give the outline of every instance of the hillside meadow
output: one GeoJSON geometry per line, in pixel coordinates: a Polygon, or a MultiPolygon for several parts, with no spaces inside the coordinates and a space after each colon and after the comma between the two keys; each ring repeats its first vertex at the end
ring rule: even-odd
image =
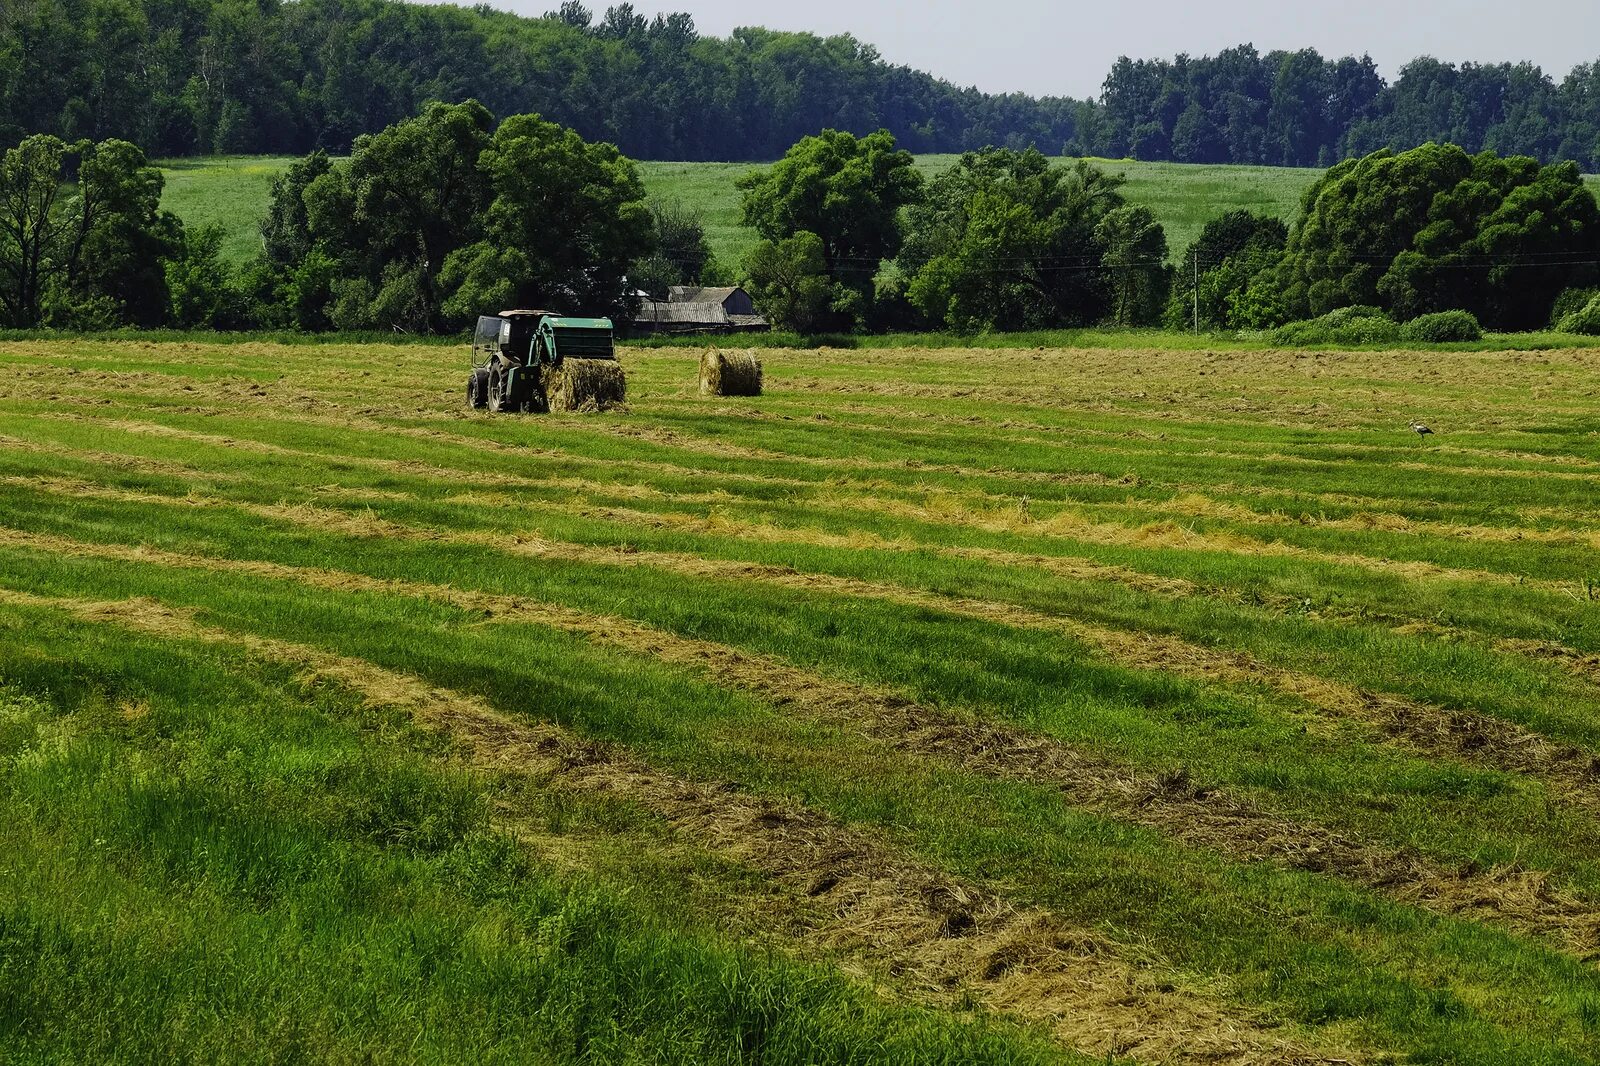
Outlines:
{"type": "Polygon", "coordinates": [[[1309,352],[1123,348],[772,350],[759,398],[699,396],[694,351],[623,349],[630,404],[609,413],[495,417],[463,409],[464,347],[81,339],[0,342],[0,1042],[8,1061],[360,1061],[1581,1063],[1600,1051],[1600,352],[1309,352]]]}
{"type": "MultiPolygon", "coordinates": [[[[1299,198],[1321,171],[1283,168],[1093,160],[1095,164],[1129,179],[1124,192],[1131,202],[1149,205],[1166,228],[1170,252],[1175,259],[1198,234],[1205,222],[1225,212],[1242,208],[1275,215],[1291,222],[1298,211],[1299,198]]],[[[163,204],[190,225],[219,224],[226,230],[225,252],[232,262],[243,262],[260,249],[256,225],[267,209],[272,178],[293,160],[274,157],[215,157],[205,159],[164,161],[160,165],[167,182],[163,204]]],[[[637,164],[650,197],[677,202],[701,212],[713,251],[721,262],[737,265],[755,238],[741,225],[737,177],[758,168],[752,164],[645,162],[637,164]]],[[[918,156],[918,167],[929,179],[956,161],[955,155],[918,156]]]]}

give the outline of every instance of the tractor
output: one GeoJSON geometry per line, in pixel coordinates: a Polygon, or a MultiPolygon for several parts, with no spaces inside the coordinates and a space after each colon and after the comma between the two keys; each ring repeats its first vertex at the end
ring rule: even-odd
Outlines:
{"type": "Polygon", "coordinates": [[[468,406],[493,412],[547,413],[554,401],[558,409],[601,408],[622,401],[623,376],[614,352],[612,322],[605,318],[576,318],[538,310],[510,310],[479,317],[473,340],[471,368],[466,387],[468,406]]]}

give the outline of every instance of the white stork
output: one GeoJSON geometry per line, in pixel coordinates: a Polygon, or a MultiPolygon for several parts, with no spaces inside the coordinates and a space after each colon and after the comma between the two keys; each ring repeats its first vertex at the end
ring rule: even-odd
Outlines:
{"type": "Polygon", "coordinates": [[[1411,429],[1418,434],[1420,440],[1428,435],[1432,435],[1434,431],[1424,423],[1414,420],[1408,423],[1411,429]]]}

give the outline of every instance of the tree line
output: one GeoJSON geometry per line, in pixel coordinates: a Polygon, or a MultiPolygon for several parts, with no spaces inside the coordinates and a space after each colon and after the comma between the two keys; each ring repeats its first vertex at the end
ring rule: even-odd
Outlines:
{"type": "Polygon", "coordinates": [[[1352,308],[1370,322],[1404,323],[1448,312],[1464,312],[1484,326],[1508,332],[1553,327],[1595,332],[1570,320],[1600,286],[1600,208],[1574,162],[1544,165],[1529,157],[1502,157],[1488,150],[1472,155],[1458,145],[1429,143],[1402,153],[1384,149],[1334,166],[1303,195],[1299,219],[1288,229],[1279,221],[1236,211],[1211,221],[1180,260],[1165,319],[1168,327],[1210,330],[1259,330],[1333,315],[1333,325],[1346,321],[1352,308]]]}
{"type": "Polygon", "coordinates": [[[658,295],[672,284],[744,282],[774,325],[804,333],[910,330],[996,331],[1106,325],[1240,331],[1322,319],[1342,339],[1395,340],[1403,323],[1426,322],[1421,340],[1480,329],[1600,326],[1600,209],[1576,166],[1431,143],[1399,154],[1385,149],[1331,167],[1305,194],[1295,224],[1238,211],[1213,219],[1173,267],[1164,230],[1147,207],[1126,203],[1119,179],[1082,160],[1054,161],[1034,149],[990,148],[968,153],[929,182],[886,129],[864,136],[831,129],[799,139],[775,165],[739,178],[743,221],[759,239],[742,264],[717,263],[698,217],[674,205],[647,202],[635,165],[615,147],[530,113],[498,120],[483,104],[429,104],[419,115],[357,139],[347,159],[312,151],[275,180],[258,258],[238,272],[220,259],[217,229],[188,230],[160,205],[162,178],[135,145],[120,140],[65,142],[47,133],[30,136],[0,157],[0,326],[93,329],[120,325],[442,333],[466,328],[478,314],[509,306],[544,306],[627,319],[640,289],[658,295]]]}
{"type": "Polygon", "coordinates": [[[34,134],[0,156],[0,326],[96,330],[123,326],[438,333],[461,329],[482,312],[509,306],[554,306],[615,315],[627,310],[628,273],[663,256],[713,267],[702,228],[676,211],[651,211],[634,164],[610,144],[586,142],[573,131],[531,114],[497,120],[481,103],[427,105],[420,115],[356,140],[347,159],[335,161],[319,150],[297,161],[274,181],[268,212],[261,222],[262,253],[239,271],[220,257],[220,229],[190,229],[159,207],[163,178],[136,146],[120,140],[65,142],[49,134],[34,134]]]}
{"type": "Polygon", "coordinates": [[[0,144],[47,132],[67,141],[121,139],[160,157],[232,153],[345,153],[356,139],[418,114],[429,102],[479,100],[496,114],[534,113],[642,159],[770,160],[804,135],[829,127],[863,136],[882,127],[911,152],[961,152],[989,145],[1046,152],[1189,162],[1323,166],[1384,147],[1404,149],[1430,140],[1600,169],[1600,63],[1580,65],[1558,82],[1530,64],[1462,64],[1417,58],[1387,84],[1368,57],[1326,59],[1314,50],[1259,52],[1248,44],[1208,57],[1116,61],[1097,100],[982,93],[882,59],[874,48],[853,38],[743,28],[724,39],[701,36],[686,13],[646,18],[625,2],[598,14],[574,0],[540,18],[527,18],[491,9],[373,0],[10,0],[0,6],[0,144]]]}
{"type": "Polygon", "coordinates": [[[1096,324],[1149,325],[1157,323],[1172,280],[1164,232],[1147,207],[1127,205],[1118,189],[1123,181],[1080,160],[1063,168],[1033,149],[991,148],[969,154],[928,183],[886,130],[862,138],[832,130],[800,140],[775,166],[741,178],[743,221],[761,237],[743,264],[752,295],[776,325],[805,333],[902,329],[1009,330],[1096,324]]]}
{"type": "Polygon", "coordinates": [[[1370,57],[1326,59],[1313,49],[1262,54],[1247,44],[1205,57],[1179,56],[1172,60],[1118,60],[1105,81],[1098,106],[1080,111],[1079,130],[1068,152],[1197,163],[1236,163],[1324,167],[1383,148],[1402,150],[1427,142],[1454,143],[1473,153],[1488,149],[1502,155],[1525,155],[1544,161],[1573,160],[1590,169],[1600,169],[1600,62],[1577,66],[1558,83],[1531,63],[1451,64],[1424,56],[1405,65],[1392,85],[1383,80],[1370,57]]]}
{"type": "Polygon", "coordinates": [[[68,140],[121,138],[159,157],[240,153],[302,154],[317,148],[343,155],[357,138],[417,115],[429,102],[480,101],[497,115],[538,113],[594,141],[609,141],[636,159],[771,160],[801,136],[823,128],[890,129],[915,151],[952,151],[989,143],[1062,144],[1074,132],[1074,100],[984,94],[881,59],[875,49],[847,35],[829,37],[745,28],[724,39],[702,37],[686,13],[646,18],[625,2],[598,16],[575,1],[537,19],[476,7],[363,0],[10,0],[0,5],[0,144],[40,131],[68,140]]]}

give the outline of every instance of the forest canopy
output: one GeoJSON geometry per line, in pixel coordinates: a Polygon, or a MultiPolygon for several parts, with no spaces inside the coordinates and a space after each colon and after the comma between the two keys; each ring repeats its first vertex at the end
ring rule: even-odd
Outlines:
{"type": "Polygon", "coordinates": [[[862,136],[887,128],[901,148],[917,153],[970,151],[992,146],[1056,153],[1188,162],[1324,166],[1385,147],[1402,150],[1430,140],[1600,169],[1600,62],[1578,66],[1558,82],[1529,63],[1455,64],[1419,57],[1386,83],[1369,57],[1326,58],[1313,50],[1260,52],[1247,44],[1210,56],[1116,61],[1097,100],[982,93],[885,60],[856,38],[742,28],[725,38],[702,37],[689,14],[646,17],[625,3],[598,13],[574,1],[535,19],[493,9],[372,0],[8,0],[0,6],[0,145],[45,132],[67,141],[121,139],[157,158],[220,153],[347,153],[356,138],[414,117],[430,103],[479,100],[496,115],[536,113],[637,159],[773,160],[801,138],[829,128],[862,136]]]}

